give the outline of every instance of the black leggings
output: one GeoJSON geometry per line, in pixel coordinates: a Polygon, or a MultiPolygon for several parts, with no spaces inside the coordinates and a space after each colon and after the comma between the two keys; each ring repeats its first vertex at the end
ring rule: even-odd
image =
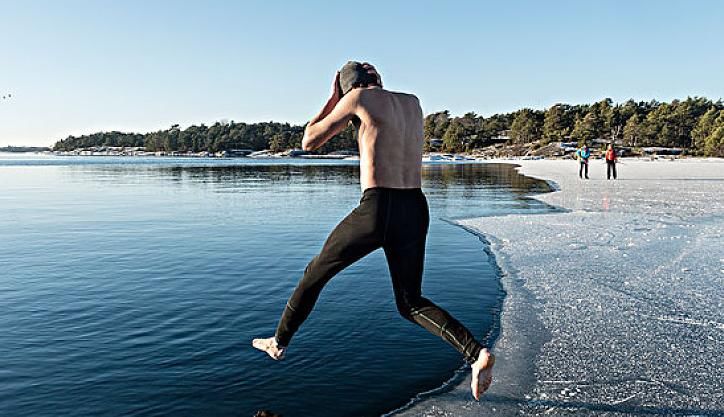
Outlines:
{"type": "Polygon", "coordinates": [[[465,327],[448,313],[421,295],[421,291],[426,239],[429,223],[429,215],[427,201],[421,189],[395,189],[378,187],[365,190],[358,206],[336,226],[327,239],[320,253],[309,262],[303,276],[286,305],[276,332],[277,343],[286,347],[295,333],[311,312],[323,288],[337,273],[378,248],[383,248],[391,275],[397,308],[401,315],[447,341],[471,363],[477,360],[482,347],[465,327]]]}
{"type": "Polygon", "coordinates": [[[611,179],[611,175],[613,174],[613,178],[615,179],[617,178],[616,167],[616,162],[611,160],[606,160],[607,166],[607,179],[611,179]]]}
{"type": "Polygon", "coordinates": [[[585,170],[585,177],[588,178],[588,162],[581,161],[580,164],[579,173],[579,177],[582,178],[585,170]]]}

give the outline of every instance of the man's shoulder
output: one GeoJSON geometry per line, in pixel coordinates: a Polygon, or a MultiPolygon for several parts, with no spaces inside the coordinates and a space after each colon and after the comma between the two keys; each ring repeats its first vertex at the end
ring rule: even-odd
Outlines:
{"type": "Polygon", "coordinates": [[[377,113],[380,111],[385,111],[396,107],[390,107],[389,104],[393,102],[397,104],[397,111],[402,110],[408,114],[422,114],[422,109],[419,100],[415,95],[402,92],[391,91],[378,88],[376,89],[360,89],[356,101],[360,107],[372,113],[377,113]]]}
{"type": "Polygon", "coordinates": [[[383,90],[397,97],[403,98],[414,101],[419,103],[419,101],[418,97],[413,94],[409,93],[395,91],[383,90]]]}
{"type": "Polygon", "coordinates": [[[419,102],[418,97],[413,94],[397,91],[393,91],[380,88],[375,88],[373,89],[360,89],[356,90],[358,96],[366,96],[385,95],[389,95],[398,98],[402,98],[419,102]]]}

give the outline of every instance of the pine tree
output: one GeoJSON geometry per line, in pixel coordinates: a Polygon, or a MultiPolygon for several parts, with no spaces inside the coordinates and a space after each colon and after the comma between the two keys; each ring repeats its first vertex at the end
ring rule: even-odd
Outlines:
{"type": "Polygon", "coordinates": [[[579,118],[576,120],[574,128],[571,134],[572,138],[578,141],[578,145],[581,146],[585,143],[589,142],[596,137],[596,125],[599,120],[595,113],[591,111],[586,114],[584,118],[579,118]]]}
{"type": "Polygon", "coordinates": [[[543,137],[546,143],[557,141],[564,141],[565,137],[568,133],[565,121],[565,111],[562,104],[556,104],[547,110],[544,117],[543,133],[543,137]]]}
{"type": "Polygon", "coordinates": [[[706,140],[713,130],[715,122],[720,112],[715,107],[711,107],[700,119],[692,131],[691,134],[693,145],[697,151],[704,152],[706,140]]]}
{"type": "Polygon", "coordinates": [[[720,110],[717,118],[712,128],[712,131],[705,140],[704,149],[705,156],[717,156],[721,157],[724,156],[724,110],[720,110]]]}
{"type": "Polygon", "coordinates": [[[624,128],[624,145],[636,147],[641,133],[640,119],[638,115],[634,113],[628,120],[624,128]]]}
{"type": "Polygon", "coordinates": [[[511,137],[514,143],[528,143],[534,141],[539,134],[539,129],[534,112],[530,109],[523,109],[517,113],[511,125],[511,137]]]}
{"type": "Polygon", "coordinates": [[[443,136],[443,143],[442,147],[444,151],[449,152],[460,152],[463,148],[462,140],[464,131],[460,123],[454,120],[448,127],[443,136]]]}

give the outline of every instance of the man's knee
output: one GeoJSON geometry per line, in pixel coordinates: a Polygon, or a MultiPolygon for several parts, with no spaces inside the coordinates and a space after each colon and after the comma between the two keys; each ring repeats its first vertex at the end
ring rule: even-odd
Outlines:
{"type": "Polygon", "coordinates": [[[324,265],[320,261],[320,257],[318,254],[308,263],[304,270],[302,278],[298,284],[298,288],[303,291],[307,291],[323,285],[325,277],[324,265]]]}
{"type": "Polygon", "coordinates": [[[413,309],[412,306],[406,303],[397,302],[396,305],[397,305],[397,309],[400,315],[404,318],[408,320],[412,320],[412,313],[413,309]]]}
{"type": "Polygon", "coordinates": [[[402,317],[406,319],[414,322],[414,316],[431,303],[422,297],[397,297],[396,300],[396,305],[399,313],[402,317]]]}

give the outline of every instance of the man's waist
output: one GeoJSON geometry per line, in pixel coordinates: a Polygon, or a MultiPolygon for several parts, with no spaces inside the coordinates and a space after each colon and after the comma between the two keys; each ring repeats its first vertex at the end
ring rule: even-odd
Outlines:
{"type": "Polygon", "coordinates": [[[368,187],[363,191],[363,195],[367,194],[376,193],[396,193],[403,194],[407,193],[411,194],[416,193],[422,193],[422,189],[419,187],[404,188],[375,186],[373,187],[368,187]]]}

